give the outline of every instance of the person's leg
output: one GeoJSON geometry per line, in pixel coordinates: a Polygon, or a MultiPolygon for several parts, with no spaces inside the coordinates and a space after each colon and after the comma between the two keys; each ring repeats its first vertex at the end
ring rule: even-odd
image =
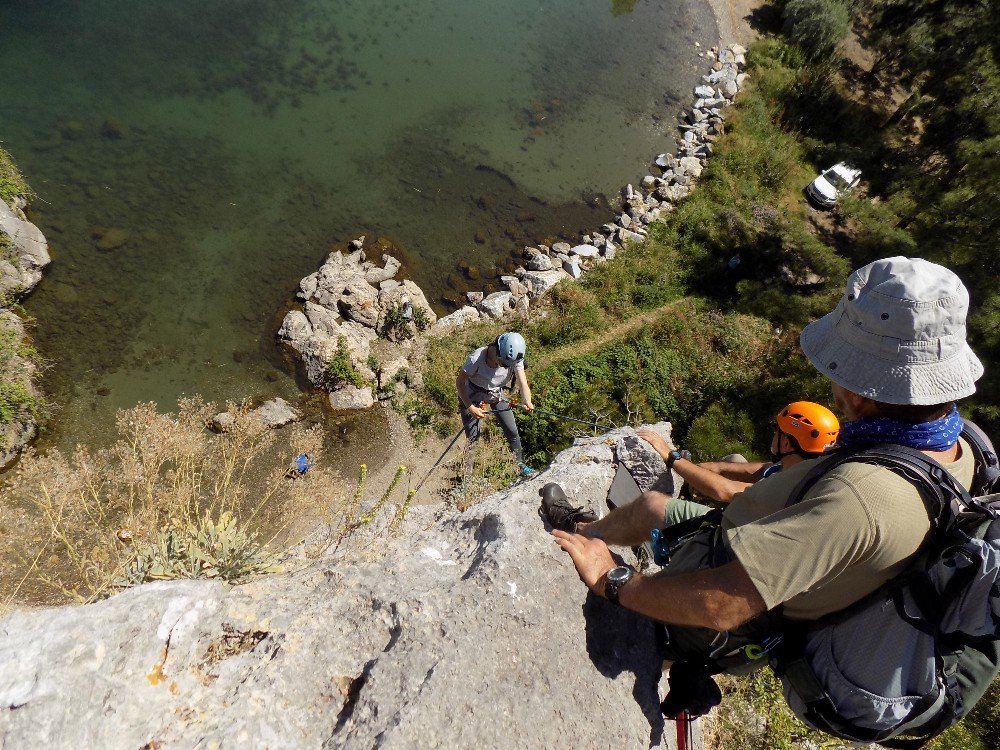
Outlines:
{"type": "Polygon", "coordinates": [[[662,527],[664,520],[665,509],[671,500],[670,495],[653,490],[643,493],[632,502],[614,509],[606,516],[592,523],[578,526],[577,532],[581,534],[602,539],[609,545],[628,546],[636,546],[648,540],[652,529],[662,527]]]}
{"type": "Polygon", "coordinates": [[[496,416],[501,426],[508,444],[516,459],[519,464],[522,462],[522,450],[521,441],[514,414],[511,404],[507,400],[502,400],[494,407],[496,416]]]}
{"type": "Polygon", "coordinates": [[[460,402],[459,407],[460,416],[462,421],[464,430],[469,443],[473,443],[479,440],[480,436],[480,420],[474,417],[460,402]]]}

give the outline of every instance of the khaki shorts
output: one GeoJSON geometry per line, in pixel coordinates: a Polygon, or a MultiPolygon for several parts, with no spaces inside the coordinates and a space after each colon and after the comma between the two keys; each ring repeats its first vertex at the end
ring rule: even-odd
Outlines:
{"type": "Polygon", "coordinates": [[[671,498],[668,502],[665,509],[665,525],[668,527],[684,521],[702,516],[713,510],[711,507],[680,498],[671,498]]]}

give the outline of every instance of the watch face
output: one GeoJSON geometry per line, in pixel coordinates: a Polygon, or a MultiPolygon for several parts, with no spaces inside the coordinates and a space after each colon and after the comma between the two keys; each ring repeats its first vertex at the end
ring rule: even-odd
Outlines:
{"type": "Polygon", "coordinates": [[[630,578],[632,572],[630,568],[623,566],[618,566],[609,571],[607,575],[608,581],[614,584],[625,582],[630,578]]]}

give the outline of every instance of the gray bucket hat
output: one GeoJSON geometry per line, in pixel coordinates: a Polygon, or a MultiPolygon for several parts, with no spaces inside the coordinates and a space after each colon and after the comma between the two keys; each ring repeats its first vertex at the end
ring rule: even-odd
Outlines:
{"type": "Polygon", "coordinates": [[[820,372],[846,389],[882,403],[921,405],[943,404],[975,393],[975,383],[983,374],[982,364],[966,343],[966,320],[970,295],[957,275],[946,268],[918,258],[892,257],[874,262],[850,274],[844,294],[834,311],[807,326],[799,337],[803,351],[820,372]]]}

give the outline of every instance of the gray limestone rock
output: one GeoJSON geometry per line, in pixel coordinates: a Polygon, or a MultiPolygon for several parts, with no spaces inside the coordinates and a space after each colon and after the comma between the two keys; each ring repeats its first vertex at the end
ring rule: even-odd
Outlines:
{"type": "Polygon", "coordinates": [[[710,85],[700,85],[694,88],[694,94],[696,98],[713,98],[715,95],[715,91],[710,85]]]}
{"type": "Polygon", "coordinates": [[[473,304],[480,302],[484,299],[484,292],[480,291],[471,291],[466,293],[466,297],[468,301],[473,304]]]}
{"type": "Polygon", "coordinates": [[[536,297],[546,292],[560,282],[568,278],[568,275],[560,269],[554,269],[546,271],[527,271],[521,274],[521,281],[529,288],[529,293],[532,297],[536,297]]]}
{"type": "Polygon", "coordinates": [[[618,236],[619,240],[622,244],[629,242],[638,242],[643,240],[644,236],[637,232],[622,228],[619,232],[618,236]]]}
{"type": "Polygon", "coordinates": [[[657,156],[654,163],[658,166],[664,169],[669,169],[673,167],[675,162],[675,159],[673,155],[664,153],[657,156]]]}
{"type": "Polygon", "coordinates": [[[481,314],[475,307],[469,306],[465,306],[439,319],[431,328],[432,334],[440,334],[449,331],[455,327],[478,321],[481,319],[481,314]]]}
{"type": "Polygon", "coordinates": [[[568,275],[574,279],[579,279],[583,272],[577,259],[573,258],[564,260],[562,264],[562,268],[568,275]]]}
{"type": "Polygon", "coordinates": [[[698,158],[689,156],[688,157],[684,157],[679,160],[679,166],[683,173],[695,178],[699,177],[703,170],[701,162],[698,158]]]}
{"type": "Polygon", "coordinates": [[[502,282],[515,297],[522,297],[528,294],[528,287],[516,276],[504,275],[500,277],[502,282]]]}
{"type": "Polygon", "coordinates": [[[373,328],[378,324],[382,309],[379,305],[379,299],[380,293],[362,277],[346,284],[342,294],[337,303],[338,309],[343,317],[373,328]]]}
{"type": "Polygon", "coordinates": [[[430,326],[436,322],[437,317],[419,286],[411,280],[403,280],[399,285],[393,288],[379,292],[377,300],[379,315],[376,326],[379,331],[383,330],[387,315],[392,311],[404,305],[408,302],[414,310],[422,311],[422,317],[430,326]]]}
{"type": "Polygon", "coordinates": [[[566,242],[557,242],[552,245],[552,253],[568,253],[570,248],[570,244],[566,242]]]}
{"type": "Polygon", "coordinates": [[[477,306],[483,313],[494,319],[501,319],[513,308],[513,294],[509,291],[499,291],[486,296],[477,306]]]}
{"type": "Polygon", "coordinates": [[[571,500],[606,515],[606,498],[620,458],[642,468],[641,447],[624,445],[635,434],[627,428],[577,442],[540,475],[497,493],[462,513],[442,506],[414,506],[399,533],[387,531],[390,507],[361,532],[311,559],[300,553],[286,560],[287,572],[237,587],[210,581],[171,581],[143,585],[93,605],[13,611],[0,621],[0,734],[9,748],[325,748],[533,748],[575,746],[674,750],[675,728],[658,711],[666,685],[653,622],[589,594],[539,516],[539,489],[549,481],[561,483],[571,500]]]}
{"type": "Polygon", "coordinates": [[[310,300],[315,293],[318,287],[318,272],[315,272],[305,277],[300,281],[298,297],[303,300],[310,300]]]}
{"type": "Polygon", "coordinates": [[[409,361],[405,358],[400,358],[380,364],[378,371],[378,383],[380,388],[385,388],[392,384],[399,374],[409,369],[409,361]]]}
{"type": "Polygon", "coordinates": [[[401,267],[401,263],[394,257],[387,255],[382,255],[383,265],[382,269],[376,266],[370,269],[365,272],[365,278],[370,284],[377,285],[384,281],[392,279],[398,272],[401,267]]]}
{"type": "Polygon", "coordinates": [[[599,256],[599,250],[592,245],[586,244],[581,244],[570,248],[569,252],[570,256],[577,256],[583,258],[594,258],[599,256]]]}
{"type": "Polygon", "coordinates": [[[0,277],[0,286],[6,291],[22,294],[31,291],[41,279],[43,269],[51,262],[46,239],[41,231],[33,224],[25,219],[20,209],[16,212],[4,202],[0,200],[0,231],[8,236],[13,247],[6,270],[0,277]]]}
{"type": "Polygon", "coordinates": [[[366,409],[374,405],[375,400],[370,387],[363,387],[359,388],[351,385],[347,385],[337,390],[329,393],[329,403],[331,408],[337,411],[356,410],[366,409]]]}
{"type": "Polygon", "coordinates": [[[536,248],[526,248],[524,252],[525,262],[526,268],[531,271],[540,271],[542,272],[551,270],[553,266],[551,258],[536,248]]]}
{"type": "MultiPolygon", "coordinates": [[[[9,353],[4,364],[4,379],[13,386],[21,387],[28,393],[37,398],[41,398],[33,381],[38,366],[29,358],[23,357],[19,353],[26,336],[25,323],[11,310],[0,309],[0,334],[7,343],[9,353]]],[[[24,448],[34,439],[37,433],[37,427],[34,419],[26,410],[22,413],[14,406],[12,418],[0,425],[0,470],[13,462],[24,448]]]]}
{"type": "Polygon", "coordinates": [[[302,415],[300,411],[294,408],[283,399],[279,397],[265,402],[251,412],[253,416],[259,419],[269,428],[276,429],[301,419],[302,415]]]}

